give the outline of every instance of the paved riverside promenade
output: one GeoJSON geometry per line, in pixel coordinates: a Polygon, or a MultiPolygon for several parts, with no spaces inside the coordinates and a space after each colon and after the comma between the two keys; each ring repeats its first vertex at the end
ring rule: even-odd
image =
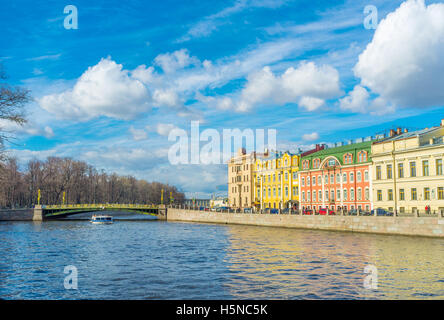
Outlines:
{"type": "Polygon", "coordinates": [[[275,227],[324,230],[343,231],[398,235],[437,237],[444,237],[444,218],[440,217],[408,217],[368,216],[342,216],[338,215],[334,216],[286,214],[262,214],[240,213],[227,213],[173,208],[169,207],[167,213],[167,221],[174,221],[228,224],[249,225],[275,227]]]}

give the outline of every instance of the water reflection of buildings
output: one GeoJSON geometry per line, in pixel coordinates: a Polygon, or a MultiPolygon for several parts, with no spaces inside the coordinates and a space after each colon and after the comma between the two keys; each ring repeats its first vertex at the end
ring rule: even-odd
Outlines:
{"type": "Polygon", "coordinates": [[[306,230],[236,226],[228,227],[230,245],[226,257],[229,267],[230,279],[226,282],[231,294],[240,299],[256,298],[261,299],[353,299],[374,298],[378,299],[427,298],[426,293],[435,294],[434,298],[444,298],[444,273],[441,269],[444,243],[441,239],[436,239],[401,237],[306,230]],[[374,291],[363,289],[364,269],[369,263],[378,267],[378,289],[374,291]]]}

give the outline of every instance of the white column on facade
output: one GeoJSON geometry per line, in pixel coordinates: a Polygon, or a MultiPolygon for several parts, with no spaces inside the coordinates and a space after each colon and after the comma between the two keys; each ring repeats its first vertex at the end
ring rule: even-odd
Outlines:
{"type": "Polygon", "coordinates": [[[340,168],[340,192],[341,200],[340,204],[341,202],[341,206],[342,208],[344,204],[343,201],[344,197],[343,190],[343,183],[342,168],[340,168]]]}
{"type": "Polygon", "coordinates": [[[281,202],[280,209],[284,208],[283,207],[283,196],[284,192],[283,188],[284,174],[283,176],[284,172],[285,171],[282,171],[281,176],[281,193],[280,198],[281,196],[281,202]]]}
{"type": "Polygon", "coordinates": [[[368,173],[369,181],[369,193],[370,207],[372,211],[374,209],[373,192],[373,167],[371,164],[368,166],[368,170],[369,174],[368,173]]]}
{"type": "Polygon", "coordinates": [[[263,208],[263,180],[265,177],[263,173],[262,173],[260,177],[260,207],[262,211],[263,208]]]}
{"type": "Polygon", "coordinates": [[[322,187],[322,207],[325,208],[325,185],[324,172],[323,169],[321,172],[322,176],[321,175],[322,187]]]}
{"type": "Polygon", "coordinates": [[[288,194],[289,202],[292,198],[292,173],[290,169],[289,173],[288,186],[288,194]]]}

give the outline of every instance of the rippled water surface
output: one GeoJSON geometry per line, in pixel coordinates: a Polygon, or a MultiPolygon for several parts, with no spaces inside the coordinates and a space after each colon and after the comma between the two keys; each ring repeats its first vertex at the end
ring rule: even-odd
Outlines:
{"type": "Polygon", "coordinates": [[[117,221],[112,225],[93,225],[86,221],[49,221],[43,223],[21,222],[0,222],[0,298],[7,299],[292,299],[444,299],[444,239],[391,236],[259,227],[180,223],[153,221],[117,221]],[[376,266],[378,271],[378,287],[375,291],[363,287],[364,267],[370,264],[376,266]],[[78,271],[78,290],[65,290],[64,285],[64,267],[68,265],[74,265],[78,271]]]}

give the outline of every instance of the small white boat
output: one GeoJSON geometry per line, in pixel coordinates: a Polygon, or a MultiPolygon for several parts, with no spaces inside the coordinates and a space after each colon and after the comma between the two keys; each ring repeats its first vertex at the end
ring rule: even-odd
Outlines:
{"type": "Polygon", "coordinates": [[[91,219],[91,223],[96,224],[112,224],[113,222],[113,218],[112,216],[104,215],[93,215],[91,219]]]}

